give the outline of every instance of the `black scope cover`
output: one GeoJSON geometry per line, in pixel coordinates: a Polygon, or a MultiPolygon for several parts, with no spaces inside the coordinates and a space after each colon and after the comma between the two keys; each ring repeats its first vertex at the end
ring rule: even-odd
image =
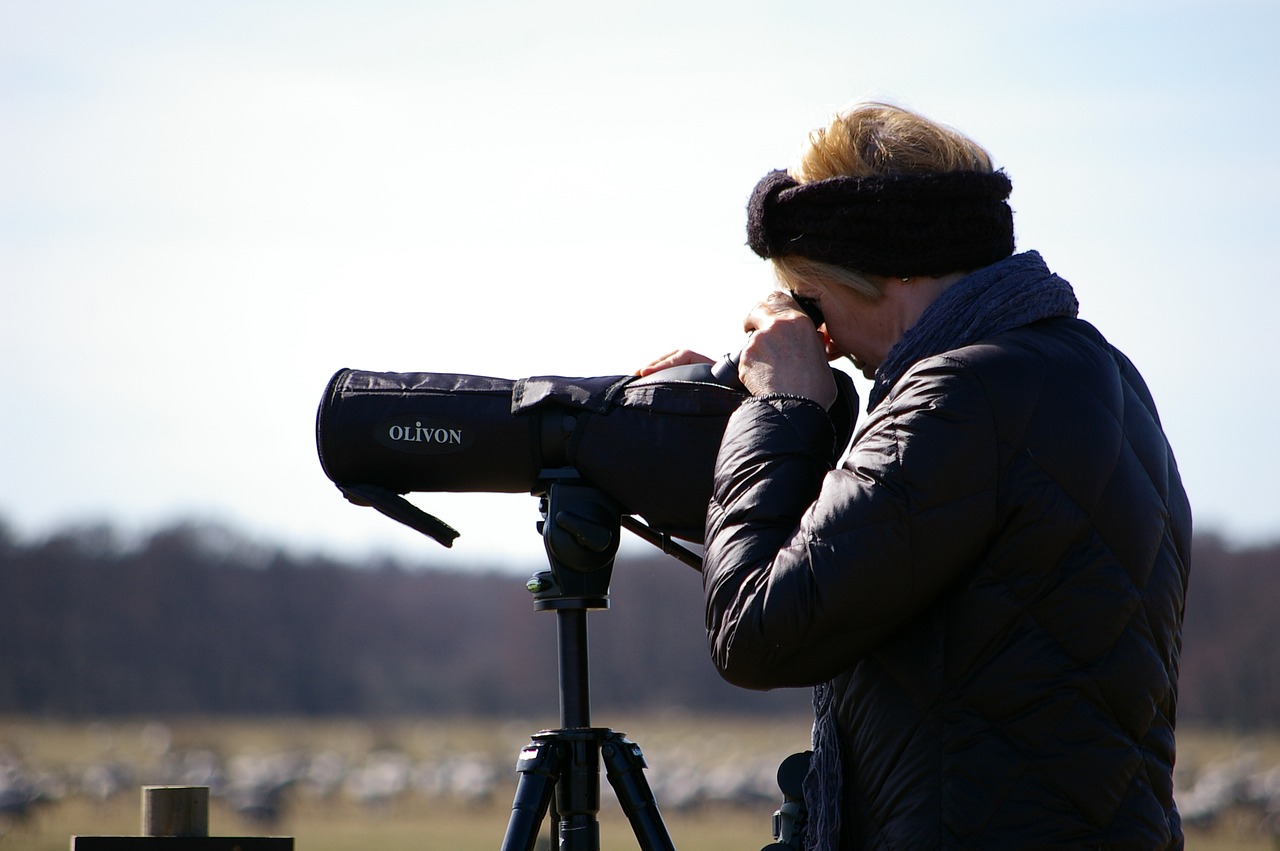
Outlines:
{"type": "Polygon", "coordinates": [[[317,414],[317,442],[322,468],[335,485],[373,485],[401,494],[412,492],[539,492],[549,472],[568,468],[618,502],[624,513],[641,516],[657,531],[701,542],[716,455],[728,419],[746,395],[710,381],[624,376],[577,378],[548,376],[511,380],[471,375],[432,373],[377,373],[343,369],[331,378],[317,414]]]}
{"type": "Polygon", "coordinates": [[[515,381],[475,376],[428,373],[380,373],[343,369],[331,377],[317,414],[317,440],[320,462],[327,476],[338,485],[372,484],[400,494],[417,491],[486,492],[529,492],[539,472],[532,418],[511,416],[511,399],[515,381]]]}

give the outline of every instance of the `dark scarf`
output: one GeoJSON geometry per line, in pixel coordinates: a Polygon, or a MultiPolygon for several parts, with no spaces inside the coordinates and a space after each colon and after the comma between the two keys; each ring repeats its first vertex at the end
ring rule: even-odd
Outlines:
{"type": "MultiPolygon", "coordinates": [[[[1049,270],[1039,254],[1033,251],[1009,257],[959,280],[936,299],[891,350],[876,374],[867,409],[874,409],[906,371],[919,360],[986,339],[1001,332],[1044,319],[1077,316],[1078,304],[1070,284],[1049,270]]],[[[809,820],[805,833],[805,851],[834,851],[839,847],[841,828],[842,775],[837,723],[834,716],[832,683],[823,683],[814,688],[815,725],[813,735],[813,754],[803,788],[809,820]]]]}
{"type": "Polygon", "coordinates": [[[1005,259],[962,278],[941,294],[892,348],[877,371],[868,402],[868,412],[876,407],[902,375],[919,360],[977,342],[1008,330],[1048,318],[1077,316],[1078,303],[1070,284],[1049,270],[1038,252],[1028,251],[1005,259]]]}

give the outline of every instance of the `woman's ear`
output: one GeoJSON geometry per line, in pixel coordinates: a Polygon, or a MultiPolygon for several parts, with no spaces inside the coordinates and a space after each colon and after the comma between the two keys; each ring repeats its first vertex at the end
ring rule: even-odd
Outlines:
{"type": "Polygon", "coordinates": [[[822,335],[825,351],[828,361],[833,361],[844,356],[845,353],[838,348],[828,333],[825,323],[818,331],[822,335]]]}

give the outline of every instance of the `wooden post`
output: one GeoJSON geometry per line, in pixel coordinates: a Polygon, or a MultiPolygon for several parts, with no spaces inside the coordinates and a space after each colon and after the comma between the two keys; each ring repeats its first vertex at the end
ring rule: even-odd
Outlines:
{"type": "Polygon", "coordinates": [[[71,851],[294,851],[293,837],[209,837],[209,787],[161,786],[143,786],[142,791],[142,835],[134,837],[120,836],[72,836],[71,851]]]}
{"type": "Polygon", "coordinates": [[[209,837],[209,788],[194,786],[143,786],[142,791],[142,836],[155,837],[209,837]]]}

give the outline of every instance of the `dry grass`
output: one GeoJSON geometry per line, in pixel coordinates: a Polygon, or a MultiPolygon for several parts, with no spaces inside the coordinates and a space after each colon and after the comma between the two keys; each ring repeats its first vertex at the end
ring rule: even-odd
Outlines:
{"type": "MultiPolygon", "coordinates": [[[[131,835],[139,832],[139,786],[161,781],[146,774],[166,754],[198,748],[221,754],[332,750],[353,759],[390,747],[417,759],[437,759],[460,754],[482,755],[502,767],[489,800],[481,802],[408,794],[373,809],[336,794],[324,798],[295,792],[281,822],[266,830],[247,822],[216,798],[211,809],[211,832],[218,835],[292,835],[299,851],[446,849],[462,851],[498,848],[504,833],[516,780],[514,762],[527,737],[548,721],[406,720],[377,722],[280,719],[263,721],[181,719],[159,724],[144,722],[60,722],[31,719],[0,719],[0,754],[21,757],[23,764],[61,773],[70,783],[85,766],[107,759],[140,767],[127,790],[98,802],[74,793],[38,809],[24,822],[1,828],[0,851],[65,851],[72,835],[131,835]]],[[[749,805],[707,805],[683,811],[664,798],[663,782],[672,766],[694,764],[709,773],[726,770],[756,772],[806,745],[808,719],[767,720],[670,716],[607,721],[643,746],[667,827],[681,851],[753,851],[769,844],[770,814],[777,801],[756,801],[749,805]]],[[[1191,772],[1252,749],[1266,765],[1280,765],[1280,736],[1244,737],[1219,732],[1184,730],[1180,738],[1180,772],[1191,772]]],[[[1211,851],[1272,851],[1279,846],[1258,832],[1257,820],[1246,813],[1230,813],[1212,833],[1188,832],[1188,849],[1211,851]]],[[[607,784],[602,785],[601,844],[606,851],[638,848],[607,784]]]]}

